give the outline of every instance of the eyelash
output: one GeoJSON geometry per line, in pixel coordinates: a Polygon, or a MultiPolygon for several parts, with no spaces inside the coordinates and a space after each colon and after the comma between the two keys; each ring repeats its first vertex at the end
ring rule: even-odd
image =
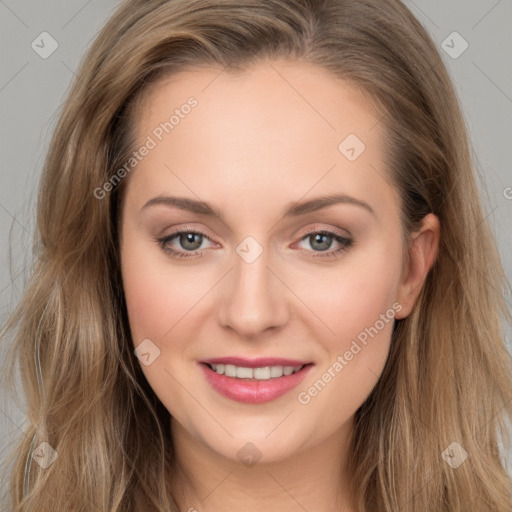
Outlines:
{"type": "MultiPolygon", "coordinates": [[[[349,238],[343,237],[334,232],[326,230],[312,230],[301,237],[300,241],[317,234],[330,236],[336,241],[341,244],[341,247],[337,249],[325,251],[314,251],[310,255],[311,251],[305,249],[301,250],[306,252],[311,256],[315,258],[328,258],[337,256],[341,253],[346,251],[353,245],[353,240],[349,238]]],[[[187,252],[171,249],[167,244],[176,237],[183,234],[194,234],[202,236],[211,241],[207,235],[199,231],[184,229],[163,237],[156,240],[163,250],[172,257],[178,259],[194,257],[200,257],[206,251],[187,251],[187,252]]]]}

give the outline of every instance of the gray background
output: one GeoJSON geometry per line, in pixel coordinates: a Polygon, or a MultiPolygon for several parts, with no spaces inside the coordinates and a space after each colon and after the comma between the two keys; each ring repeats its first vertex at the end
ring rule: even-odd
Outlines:
{"type": "MultiPolygon", "coordinates": [[[[79,62],[95,35],[119,2],[112,0],[54,0],[42,2],[34,0],[0,0],[0,42],[2,50],[2,65],[0,71],[1,144],[2,164],[0,178],[0,321],[2,325],[21,294],[31,257],[31,239],[34,227],[36,188],[51,133],[79,62]],[[58,42],[58,49],[44,60],[31,46],[33,41],[41,41],[41,32],[48,32],[58,42]]],[[[485,210],[496,235],[509,282],[512,282],[512,65],[512,0],[406,0],[405,2],[427,29],[439,47],[452,77],[464,110],[477,162],[480,183],[484,192],[485,210]],[[464,39],[469,46],[461,55],[457,56],[464,47],[464,39]],[[463,39],[451,35],[455,30],[463,39]]],[[[0,389],[0,477],[2,481],[7,469],[4,459],[7,449],[22,432],[25,422],[24,410],[0,389]]],[[[0,343],[0,364],[4,359],[5,347],[0,343]]],[[[510,306],[512,300],[510,293],[506,298],[510,306]]],[[[46,38],[45,49],[51,48],[46,38]]],[[[508,331],[508,343],[512,339],[508,331]]]]}

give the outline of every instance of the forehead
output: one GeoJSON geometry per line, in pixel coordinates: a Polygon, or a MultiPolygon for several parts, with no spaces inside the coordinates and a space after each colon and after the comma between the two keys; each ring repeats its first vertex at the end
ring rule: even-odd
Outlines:
{"type": "Polygon", "coordinates": [[[355,85],[311,64],[283,61],[269,61],[256,64],[245,71],[233,73],[229,69],[203,67],[179,73],[161,80],[146,92],[135,119],[135,130],[139,145],[151,138],[155,146],[137,166],[137,170],[130,177],[140,194],[146,197],[160,193],[165,186],[222,202],[226,194],[237,195],[240,200],[254,198],[254,207],[296,200],[308,193],[324,194],[341,191],[381,202],[395,198],[384,164],[380,115],[368,96],[355,85]],[[190,108],[190,97],[196,105],[190,108]]]}
{"type": "Polygon", "coordinates": [[[256,129],[260,126],[254,122],[258,120],[266,124],[269,120],[276,126],[304,128],[306,124],[325,135],[335,135],[335,139],[349,129],[361,136],[376,125],[381,116],[370,95],[355,83],[336,77],[324,69],[309,63],[283,60],[259,61],[243,71],[202,66],[165,77],[150,85],[145,91],[138,114],[138,135],[143,136],[162,120],[162,115],[167,118],[191,96],[196,98],[201,108],[195,110],[207,116],[220,113],[217,120],[220,128],[233,121],[233,113],[239,123],[248,119],[256,129]]]}

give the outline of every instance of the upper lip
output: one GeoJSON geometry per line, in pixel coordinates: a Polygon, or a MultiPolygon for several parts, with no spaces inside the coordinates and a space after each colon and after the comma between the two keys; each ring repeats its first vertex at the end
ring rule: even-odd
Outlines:
{"type": "Polygon", "coordinates": [[[229,364],[241,367],[256,368],[268,366],[302,366],[310,363],[310,361],[303,361],[294,359],[276,358],[265,357],[253,359],[249,359],[238,357],[230,356],[228,357],[221,357],[202,360],[199,362],[210,364],[229,364]]]}

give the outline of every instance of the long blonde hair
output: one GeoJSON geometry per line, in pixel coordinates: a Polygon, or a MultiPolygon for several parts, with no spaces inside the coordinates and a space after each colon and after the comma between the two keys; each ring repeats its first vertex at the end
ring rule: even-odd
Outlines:
{"type": "Polygon", "coordinates": [[[28,427],[12,454],[10,507],[14,511],[178,511],[169,487],[173,457],[169,414],[149,386],[134,355],[128,325],[119,265],[117,220],[126,179],[102,200],[93,191],[108,182],[134,149],[133,116],[142,93],[164,76],[203,64],[244,71],[257,59],[285,58],[311,62],[357,85],[378,105],[385,134],[388,171],[401,196],[404,233],[411,233],[429,211],[440,217],[441,229],[440,252],[411,315],[395,323],[389,359],[375,388],[357,412],[350,461],[358,512],[511,512],[511,482],[498,447],[510,445],[506,421],[512,417],[512,371],[503,333],[504,322],[511,319],[504,300],[506,282],[494,241],[482,210],[463,117],[442,59],[423,27],[399,0],[124,0],[96,38],[82,63],[62,110],[45,163],[39,190],[36,256],[23,299],[3,330],[15,333],[4,377],[12,389],[14,368],[19,368],[27,401],[28,427]],[[45,441],[58,456],[46,469],[33,461],[33,450],[45,441]],[[455,453],[468,458],[456,468],[448,460],[455,453]]]}

